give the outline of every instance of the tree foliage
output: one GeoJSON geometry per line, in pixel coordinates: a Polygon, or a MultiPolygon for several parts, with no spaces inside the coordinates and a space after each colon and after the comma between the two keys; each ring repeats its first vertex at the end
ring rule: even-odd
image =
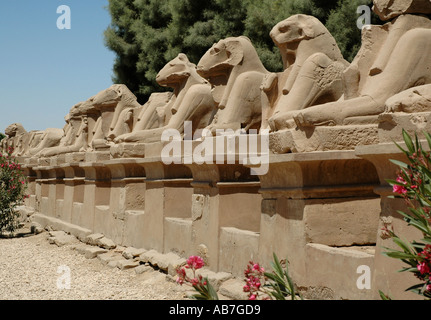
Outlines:
{"type": "Polygon", "coordinates": [[[116,53],[116,60],[113,69],[113,82],[125,84],[138,97],[139,102],[144,103],[152,92],[165,91],[155,81],[157,73],[169,61],[181,52],[186,54],[191,62],[197,64],[204,53],[216,42],[227,37],[245,35],[251,39],[264,65],[270,71],[275,72],[283,70],[280,54],[269,35],[270,30],[279,22],[295,14],[301,13],[315,16],[324,23],[337,41],[346,59],[351,62],[360,46],[361,31],[355,26],[359,15],[356,11],[357,7],[364,4],[371,6],[373,0],[330,0],[326,1],[312,0],[211,0],[207,1],[195,0],[109,0],[108,10],[111,16],[111,24],[105,31],[105,43],[108,48],[116,53]]]}

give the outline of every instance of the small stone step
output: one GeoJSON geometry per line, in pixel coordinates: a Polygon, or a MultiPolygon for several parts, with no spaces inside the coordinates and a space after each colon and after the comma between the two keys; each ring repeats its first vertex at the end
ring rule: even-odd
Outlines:
{"type": "Polygon", "coordinates": [[[131,269],[129,268],[134,268],[140,265],[140,262],[138,261],[131,260],[122,258],[122,259],[117,260],[117,266],[120,270],[131,269]]]}

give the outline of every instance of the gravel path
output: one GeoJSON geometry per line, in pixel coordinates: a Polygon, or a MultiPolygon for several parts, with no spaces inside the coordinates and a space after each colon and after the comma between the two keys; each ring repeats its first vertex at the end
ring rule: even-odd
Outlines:
{"type": "Polygon", "coordinates": [[[50,244],[47,239],[48,233],[44,232],[40,234],[9,239],[0,237],[0,300],[104,300],[108,299],[117,300],[176,300],[185,299],[185,289],[167,278],[166,274],[153,270],[137,275],[134,269],[122,270],[104,265],[97,259],[87,259],[70,246],[59,247],[54,244],[50,244]],[[61,287],[67,286],[66,277],[70,270],[70,288],[62,289],[61,287]]]}

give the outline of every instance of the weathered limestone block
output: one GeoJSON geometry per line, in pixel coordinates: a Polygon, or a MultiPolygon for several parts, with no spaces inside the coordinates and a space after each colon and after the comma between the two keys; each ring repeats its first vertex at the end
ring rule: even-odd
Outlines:
{"type": "Polygon", "coordinates": [[[122,252],[122,256],[127,259],[133,259],[139,256],[145,252],[147,250],[140,248],[128,247],[122,252]]]}
{"type": "Polygon", "coordinates": [[[74,249],[78,251],[78,253],[82,254],[88,259],[93,259],[97,257],[98,255],[103,254],[108,252],[108,250],[101,248],[84,244],[80,244],[82,245],[79,245],[74,249]]]}
{"type": "Polygon", "coordinates": [[[110,252],[103,253],[98,255],[97,258],[105,265],[112,261],[116,261],[115,262],[123,258],[121,254],[116,252],[108,251],[110,252]]]}
{"type": "Polygon", "coordinates": [[[377,241],[377,229],[379,224],[380,206],[380,198],[360,198],[353,200],[348,198],[344,199],[328,199],[323,203],[319,200],[311,200],[307,201],[307,206],[304,210],[304,218],[305,236],[308,242],[321,244],[339,247],[343,246],[364,245],[374,245],[377,241]]]}
{"type": "Polygon", "coordinates": [[[84,242],[90,245],[96,246],[97,244],[97,240],[98,240],[104,237],[104,235],[100,233],[95,233],[87,236],[84,242]]]}
{"type": "Polygon", "coordinates": [[[61,231],[51,231],[49,232],[50,238],[49,236],[48,240],[51,244],[55,244],[60,247],[63,246],[67,245],[71,245],[79,243],[79,240],[74,236],[66,233],[66,232],[59,230],[61,231]]]}
{"type": "Polygon", "coordinates": [[[113,249],[115,249],[116,245],[114,241],[108,238],[104,237],[103,237],[96,240],[96,243],[99,247],[110,250],[113,249]]]}
{"type": "Polygon", "coordinates": [[[222,283],[219,289],[219,294],[230,299],[237,300],[248,300],[248,293],[244,292],[243,289],[244,285],[244,281],[239,279],[234,278],[226,281],[222,283]]]}
{"type": "Polygon", "coordinates": [[[361,125],[352,125],[306,128],[278,131],[269,134],[269,147],[272,152],[277,154],[290,153],[297,153],[319,151],[344,150],[354,150],[356,146],[365,145],[371,145],[379,142],[378,120],[376,117],[375,124],[361,125]]]}
{"type": "Polygon", "coordinates": [[[137,267],[140,264],[139,261],[134,261],[127,259],[120,259],[116,261],[116,266],[121,270],[129,269],[137,267]]]}
{"type": "Polygon", "coordinates": [[[413,137],[416,133],[420,139],[426,139],[422,132],[431,132],[431,112],[419,112],[411,113],[397,112],[395,113],[386,113],[379,116],[379,127],[378,134],[380,143],[390,143],[394,141],[403,142],[403,138],[402,131],[404,130],[413,137]]]}
{"type": "Polygon", "coordinates": [[[240,277],[243,276],[244,269],[250,261],[257,261],[259,246],[259,233],[246,230],[242,230],[235,228],[225,227],[221,229],[219,238],[220,245],[219,269],[240,277]]]}
{"type": "MultiPolygon", "coordinates": [[[[334,295],[329,299],[341,300],[339,299],[360,300],[366,300],[373,299],[374,292],[380,289],[371,285],[369,289],[365,288],[364,289],[358,288],[357,283],[359,277],[363,274],[363,270],[358,274],[358,267],[363,266],[368,267],[368,270],[373,270],[374,264],[374,254],[372,250],[368,253],[359,247],[353,248],[335,248],[320,244],[306,244],[307,265],[306,265],[308,277],[306,282],[310,287],[317,288],[330,288],[334,295]]],[[[326,297],[315,297],[321,299],[326,297]]]]}
{"type": "Polygon", "coordinates": [[[400,93],[393,96],[386,101],[385,109],[385,113],[401,112],[410,113],[427,112],[431,111],[431,85],[429,84],[427,85],[419,86],[408,89],[400,93]]]}

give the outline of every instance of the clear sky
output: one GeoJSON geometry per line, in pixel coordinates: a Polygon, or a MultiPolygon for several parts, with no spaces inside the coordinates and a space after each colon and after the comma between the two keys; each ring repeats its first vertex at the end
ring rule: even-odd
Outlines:
{"type": "Polygon", "coordinates": [[[112,85],[112,70],[115,54],[104,46],[103,32],[110,24],[110,15],[106,8],[109,0],[0,0],[0,132],[4,132],[7,126],[16,122],[21,123],[27,131],[34,130],[43,130],[47,128],[63,128],[65,123],[64,118],[74,104],[85,100],[112,85]],[[57,29],[57,20],[63,15],[56,10],[61,4],[70,7],[71,29],[57,29]]]}

